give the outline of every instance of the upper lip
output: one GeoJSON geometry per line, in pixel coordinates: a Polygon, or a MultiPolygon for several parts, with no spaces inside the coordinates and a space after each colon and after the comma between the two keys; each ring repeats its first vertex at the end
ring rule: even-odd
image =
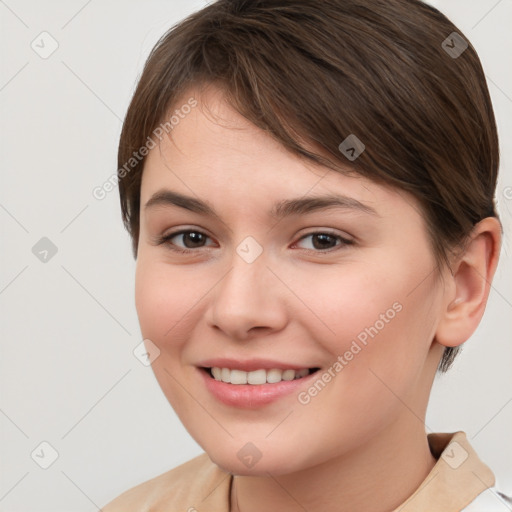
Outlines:
{"type": "Polygon", "coordinates": [[[207,368],[217,367],[240,370],[248,372],[263,369],[269,370],[272,369],[289,369],[298,370],[308,368],[314,368],[314,366],[288,363],[266,359],[257,359],[243,360],[228,358],[215,358],[211,359],[205,360],[197,364],[197,366],[207,368]]]}

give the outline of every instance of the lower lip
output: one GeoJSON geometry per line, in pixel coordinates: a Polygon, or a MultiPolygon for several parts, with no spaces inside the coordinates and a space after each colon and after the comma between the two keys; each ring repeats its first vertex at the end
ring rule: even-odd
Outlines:
{"type": "Polygon", "coordinates": [[[312,378],[317,372],[312,373],[305,377],[288,381],[283,381],[276,383],[270,383],[259,385],[237,385],[218,381],[209,375],[208,371],[198,368],[201,374],[209,391],[220,401],[224,404],[240,408],[253,409],[270,403],[296,391],[312,378]]]}

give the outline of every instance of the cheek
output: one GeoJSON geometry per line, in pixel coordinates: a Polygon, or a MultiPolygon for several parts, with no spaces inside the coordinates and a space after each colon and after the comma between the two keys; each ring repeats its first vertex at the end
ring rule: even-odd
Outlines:
{"type": "Polygon", "coordinates": [[[186,415],[187,408],[193,408],[190,398],[179,383],[183,381],[184,376],[183,372],[185,348],[190,334],[196,326],[202,298],[210,287],[182,267],[176,270],[162,262],[145,260],[144,255],[140,255],[137,261],[135,281],[135,302],[141,333],[144,339],[149,339],[159,348],[160,354],[152,363],[152,370],[160,386],[178,416],[186,415]]]}
{"type": "Polygon", "coordinates": [[[372,384],[381,376],[389,386],[405,392],[419,376],[428,353],[435,330],[439,297],[431,278],[425,279],[428,274],[428,262],[419,262],[415,268],[403,261],[398,260],[394,265],[387,264],[385,269],[378,266],[351,267],[350,271],[342,269],[306,280],[301,293],[308,298],[308,304],[315,315],[310,314],[302,321],[308,323],[307,329],[338,364],[334,370],[337,375],[343,373],[358,394],[364,394],[365,387],[369,386],[368,392],[376,392],[372,384]]]}
{"type": "Polygon", "coordinates": [[[387,279],[384,273],[370,270],[368,265],[351,265],[320,269],[309,275],[305,272],[300,275],[296,273],[294,278],[296,285],[295,289],[298,297],[303,299],[309,310],[308,314],[302,317],[304,322],[308,323],[308,332],[317,333],[319,342],[325,345],[331,353],[341,354],[351,346],[351,342],[355,340],[362,346],[368,346],[370,340],[383,335],[392,325],[400,321],[400,314],[403,309],[404,295],[401,289],[405,286],[397,279],[391,278],[389,269],[387,269],[387,279]]]}
{"type": "Polygon", "coordinates": [[[201,300],[207,292],[211,285],[199,278],[192,268],[181,267],[175,270],[170,266],[157,261],[146,261],[143,256],[137,262],[135,285],[135,302],[142,334],[156,343],[162,351],[179,347],[179,341],[182,337],[180,333],[186,332],[186,328],[201,306],[201,300]]]}

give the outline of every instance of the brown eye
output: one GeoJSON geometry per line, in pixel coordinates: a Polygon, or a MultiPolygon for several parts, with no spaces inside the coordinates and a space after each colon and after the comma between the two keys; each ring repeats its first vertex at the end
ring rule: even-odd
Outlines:
{"type": "Polygon", "coordinates": [[[309,250],[320,251],[326,251],[338,246],[342,246],[354,244],[352,241],[344,238],[339,235],[323,232],[316,232],[306,235],[299,240],[299,242],[309,239],[311,239],[311,242],[307,244],[310,247],[301,247],[309,250]]]}
{"type": "Polygon", "coordinates": [[[166,244],[173,250],[180,252],[187,252],[190,250],[206,247],[206,242],[209,238],[207,235],[199,231],[193,230],[184,230],[169,234],[164,236],[159,240],[159,244],[166,244]],[[179,243],[175,241],[181,241],[179,243]]]}
{"type": "Polygon", "coordinates": [[[207,237],[203,233],[192,231],[185,232],[174,236],[173,238],[177,236],[181,236],[184,244],[186,248],[193,248],[202,247],[207,237]]]}

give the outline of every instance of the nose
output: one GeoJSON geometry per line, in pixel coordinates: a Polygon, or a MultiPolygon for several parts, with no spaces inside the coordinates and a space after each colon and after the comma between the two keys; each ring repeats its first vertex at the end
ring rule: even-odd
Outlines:
{"type": "Polygon", "coordinates": [[[207,314],[208,322],[211,327],[218,329],[231,339],[241,341],[249,339],[256,335],[269,334],[283,329],[287,322],[285,289],[283,285],[269,268],[263,255],[253,262],[248,263],[241,258],[235,255],[230,269],[213,290],[207,314]]]}

